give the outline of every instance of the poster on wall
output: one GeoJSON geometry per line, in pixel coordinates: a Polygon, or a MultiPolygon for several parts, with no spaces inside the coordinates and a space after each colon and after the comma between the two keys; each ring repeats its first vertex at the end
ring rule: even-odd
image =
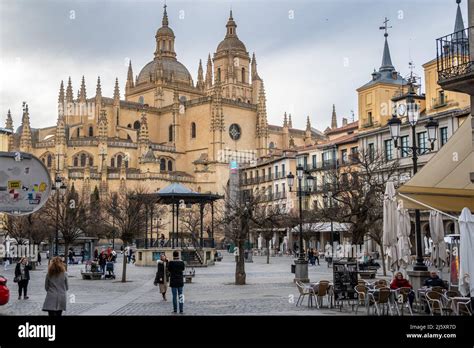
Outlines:
{"type": "Polygon", "coordinates": [[[20,152],[0,152],[0,212],[12,215],[25,215],[33,213],[39,210],[46,202],[50,194],[51,188],[51,181],[49,172],[45,165],[37,158],[31,154],[20,152]]]}

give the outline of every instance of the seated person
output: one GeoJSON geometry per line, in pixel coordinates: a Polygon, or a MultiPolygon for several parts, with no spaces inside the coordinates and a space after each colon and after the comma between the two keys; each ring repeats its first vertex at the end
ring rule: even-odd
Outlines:
{"type": "Polygon", "coordinates": [[[444,288],[446,288],[446,286],[444,282],[438,275],[436,271],[431,271],[430,274],[430,278],[426,279],[423,286],[431,288],[437,286],[444,288]]]}
{"type": "MultiPolygon", "coordinates": [[[[404,278],[402,273],[401,272],[397,272],[394,278],[390,284],[390,289],[408,288],[412,289],[413,288],[412,286],[407,279],[404,278]]],[[[412,306],[415,296],[415,292],[414,294],[413,289],[408,295],[408,299],[410,306],[412,306]]]]}

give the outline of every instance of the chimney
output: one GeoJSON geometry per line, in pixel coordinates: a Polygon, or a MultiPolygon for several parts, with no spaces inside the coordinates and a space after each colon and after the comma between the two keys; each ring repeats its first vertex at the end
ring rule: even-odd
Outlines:
{"type": "Polygon", "coordinates": [[[346,126],[348,122],[347,118],[342,118],[342,126],[346,126]]]}

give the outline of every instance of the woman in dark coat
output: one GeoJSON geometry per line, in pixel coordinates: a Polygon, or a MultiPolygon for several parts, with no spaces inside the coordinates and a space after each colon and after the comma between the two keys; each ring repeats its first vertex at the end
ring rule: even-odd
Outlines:
{"type": "Polygon", "coordinates": [[[54,257],[49,264],[48,271],[45,281],[45,289],[47,293],[43,307],[43,311],[47,311],[50,316],[62,316],[62,311],[66,310],[68,283],[67,275],[63,261],[58,257],[54,257]]]}
{"type": "Polygon", "coordinates": [[[29,270],[33,269],[32,268],[30,264],[29,266],[28,259],[24,257],[17,264],[15,270],[15,277],[18,281],[19,293],[18,301],[19,300],[21,299],[22,291],[23,293],[24,299],[28,299],[27,292],[28,285],[30,278],[29,270]]]}
{"type": "Polygon", "coordinates": [[[99,263],[100,269],[102,274],[105,274],[107,259],[105,252],[102,252],[99,257],[99,263]]]}
{"type": "Polygon", "coordinates": [[[165,254],[164,253],[160,255],[160,260],[158,260],[157,265],[157,271],[154,283],[155,286],[159,284],[159,289],[164,301],[167,301],[166,296],[167,289],[169,280],[168,261],[165,254]]]}

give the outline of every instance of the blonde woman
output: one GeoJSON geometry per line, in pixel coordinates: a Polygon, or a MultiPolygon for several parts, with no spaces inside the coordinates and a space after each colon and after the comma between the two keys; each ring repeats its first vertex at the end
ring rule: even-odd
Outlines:
{"type": "Polygon", "coordinates": [[[50,316],[62,316],[62,311],[66,310],[66,306],[68,285],[67,273],[66,273],[64,264],[60,257],[54,257],[50,262],[45,281],[45,289],[47,293],[43,307],[43,311],[47,311],[50,316]]]}
{"type": "Polygon", "coordinates": [[[167,287],[168,289],[169,276],[168,265],[168,261],[165,254],[163,252],[160,256],[160,260],[157,261],[157,270],[154,285],[159,285],[159,289],[164,301],[167,301],[166,297],[167,287]]]}

